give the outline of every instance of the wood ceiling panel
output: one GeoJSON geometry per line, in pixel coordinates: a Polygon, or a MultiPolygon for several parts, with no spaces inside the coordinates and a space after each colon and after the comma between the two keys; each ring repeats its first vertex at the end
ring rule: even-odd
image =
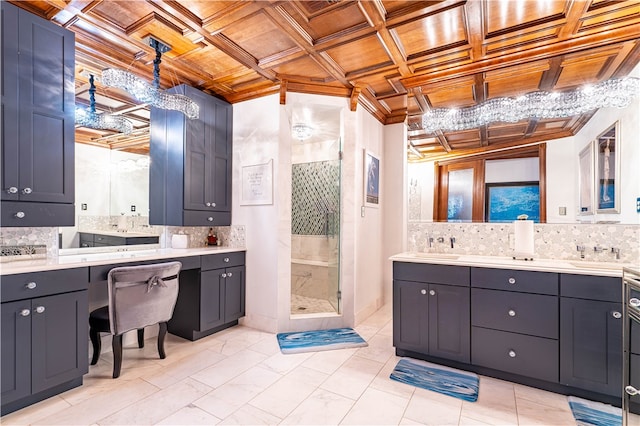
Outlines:
{"type": "Polygon", "coordinates": [[[462,78],[420,88],[428,100],[430,105],[434,108],[463,107],[471,106],[476,104],[475,91],[474,86],[476,82],[474,78],[462,78]]]}
{"type": "Polygon", "coordinates": [[[639,24],[640,26],[640,3],[636,0],[631,1],[625,1],[607,2],[606,7],[592,9],[590,7],[590,12],[584,17],[579,20],[580,25],[577,32],[583,34],[620,27],[624,27],[628,26],[630,31],[640,32],[639,24]]]}
{"type": "Polygon", "coordinates": [[[406,91],[402,85],[397,81],[400,74],[392,73],[388,75],[382,74],[375,74],[364,77],[358,79],[358,82],[367,85],[372,92],[376,97],[385,96],[401,93],[405,93],[406,91]]]}
{"type": "Polygon", "coordinates": [[[595,50],[587,54],[583,53],[566,56],[560,65],[561,69],[560,75],[556,84],[556,88],[559,89],[597,82],[601,80],[603,76],[607,74],[607,69],[620,52],[622,46],[614,46],[595,50]]]}
{"type": "Polygon", "coordinates": [[[397,41],[400,48],[408,59],[414,59],[427,53],[431,52],[444,50],[451,46],[459,45],[466,42],[467,36],[465,29],[464,12],[463,7],[456,7],[435,15],[426,16],[422,19],[408,22],[405,24],[394,27],[391,31],[397,41]]]}
{"type": "Polygon", "coordinates": [[[421,74],[434,71],[446,69],[460,65],[468,64],[472,62],[471,55],[471,49],[465,48],[450,50],[441,54],[433,55],[410,62],[409,69],[416,74],[421,74]]]}
{"type": "Polygon", "coordinates": [[[562,0],[528,1],[496,0],[483,2],[485,19],[484,25],[487,37],[521,30],[522,28],[563,18],[570,2],[562,0]]]}
{"type": "Polygon", "coordinates": [[[487,126],[488,135],[490,139],[497,138],[505,137],[514,138],[520,138],[524,136],[529,125],[528,119],[517,123],[499,123],[487,126]]]}
{"type": "Polygon", "coordinates": [[[407,105],[407,95],[399,95],[385,98],[380,101],[386,106],[388,111],[406,111],[407,105]]]}
{"type": "Polygon", "coordinates": [[[295,42],[273,22],[269,16],[263,13],[257,13],[233,24],[224,29],[222,34],[250,54],[255,58],[260,59],[279,54],[284,51],[298,48],[295,42]]]}
{"type": "Polygon", "coordinates": [[[446,132],[444,133],[448,141],[453,144],[472,143],[478,144],[476,143],[480,138],[480,131],[477,129],[472,129],[470,130],[461,131],[455,132],[446,132]]]}
{"type": "Polygon", "coordinates": [[[134,25],[148,15],[152,14],[154,11],[153,7],[145,2],[113,1],[100,1],[96,6],[91,9],[90,13],[94,14],[124,30],[134,25]]]}
{"type": "Polygon", "coordinates": [[[329,2],[318,2],[298,1],[291,4],[284,4],[285,9],[292,14],[301,14],[303,18],[301,24],[308,32],[313,40],[318,41],[337,38],[346,33],[352,32],[355,27],[360,29],[369,27],[366,19],[357,3],[358,2],[345,2],[333,5],[329,2]]]}
{"type": "Polygon", "coordinates": [[[326,70],[319,66],[317,62],[312,59],[307,55],[304,55],[295,60],[287,62],[275,67],[271,68],[274,71],[282,78],[282,76],[304,76],[305,78],[320,81],[328,81],[332,80],[331,76],[326,71],[326,70]]]}
{"type": "Polygon", "coordinates": [[[487,98],[503,97],[514,97],[539,90],[544,73],[550,68],[549,61],[538,61],[537,63],[527,64],[506,68],[485,73],[484,79],[487,90],[487,98]]]}
{"type": "Polygon", "coordinates": [[[514,35],[498,37],[493,38],[487,41],[484,45],[484,52],[488,55],[494,55],[502,52],[506,52],[513,49],[521,49],[531,45],[546,42],[551,42],[558,39],[560,33],[563,27],[562,25],[558,24],[526,32],[518,32],[514,35]]]}
{"type": "Polygon", "coordinates": [[[372,69],[377,67],[393,65],[391,59],[387,51],[376,36],[369,36],[329,49],[325,53],[343,70],[345,74],[354,73],[372,69]]]}

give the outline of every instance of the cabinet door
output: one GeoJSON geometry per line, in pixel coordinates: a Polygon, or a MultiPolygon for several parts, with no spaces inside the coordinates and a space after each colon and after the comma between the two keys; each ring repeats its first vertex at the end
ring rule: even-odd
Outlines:
{"type": "Polygon", "coordinates": [[[225,269],[217,269],[215,270],[205,271],[201,272],[200,305],[200,327],[199,331],[203,331],[211,329],[224,324],[224,314],[223,305],[225,298],[224,290],[225,280],[223,276],[225,269]]]}
{"type": "Polygon", "coordinates": [[[18,16],[19,8],[6,2],[1,2],[2,23],[2,39],[1,43],[2,49],[1,72],[2,86],[1,141],[2,145],[0,152],[2,166],[0,171],[2,184],[0,194],[1,200],[18,200],[19,196],[18,189],[19,185],[18,176],[19,145],[18,132],[19,113],[18,109],[19,101],[18,91],[19,71],[18,36],[18,16]],[[15,192],[9,192],[9,188],[15,188],[15,192]]]}
{"type": "Polygon", "coordinates": [[[232,165],[232,106],[225,102],[213,98],[213,106],[215,119],[212,138],[211,167],[212,174],[210,182],[210,195],[215,205],[214,211],[231,211],[231,187],[232,165]]]}
{"type": "Polygon", "coordinates": [[[470,363],[470,289],[465,287],[429,284],[429,303],[428,315],[429,319],[429,354],[435,356],[466,363],[470,363]]]}
{"type": "Polygon", "coordinates": [[[60,384],[80,377],[88,371],[88,290],[37,298],[32,300],[32,393],[36,393],[60,384]]]}
{"type": "Polygon", "coordinates": [[[225,289],[224,318],[226,323],[236,320],[245,315],[245,266],[226,268],[225,289]]]}
{"type": "Polygon", "coordinates": [[[395,280],[393,284],[393,343],[396,348],[428,354],[429,350],[429,299],[428,292],[429,288],[428,284],[423,283],[395,280]]]}
{"type": "Polygon", "coordinates": [[[31,304],[29,300],[13,302],[0,304],[1,324],[1,391],[1,398],[3,405],[29,395],[31,391],[31,315],[31,304]]]}
{"type": "Polygon", "coordinates": [[[74,89],[75,45],[74,33],[68,30],[25,11],[20,11],[18,36],[20,53],[19,66],[19,89],[20,93],[19,114],[19,189],[21,200],[55,203],[74,203],[75,94],[74,89]]]}
{"type": "Polygon", "coordinates": [[[184,118],[186,127],[185,136],[184,195],[184,210],[211,210],[211,203],[215,200],[211,198],[209,187],[212,175],[211,166],[212,161],[210,157],[214,119],[213,112],[211,107],[210,96],[200,91],[185,87],[186,94],[200,106],[199,118],[191,120],[184,118]]]}
{"type": "Polygon", "coordinates": [[[621,304],[616,303],[567,298],[561,298],[560,345],[560,375],[561,383],[583,389],[619,397],[621,396],[622,376],[622,320],[618,314],[621,313],[621,304]]]}

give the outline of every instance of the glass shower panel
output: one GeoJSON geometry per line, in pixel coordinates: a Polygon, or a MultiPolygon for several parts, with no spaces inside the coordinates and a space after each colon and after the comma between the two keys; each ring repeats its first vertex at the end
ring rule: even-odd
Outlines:
{"type": "Polygon", "coordinates": [[[447,220],[451,222],[471,222],[473,209],[473,186],[474,182],[473,175],[473,168],[464,169],[449,171],[448,176],[448,197],[447,220]]]}

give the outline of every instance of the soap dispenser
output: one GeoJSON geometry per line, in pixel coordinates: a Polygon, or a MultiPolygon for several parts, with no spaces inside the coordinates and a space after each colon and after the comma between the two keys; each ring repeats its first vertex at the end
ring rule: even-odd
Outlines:
{"type": "Polygon", "coordinates": [[[217,244],[217,238],[211,227],[209,230],[209,231],[207,239],[207,244],[210,246],[216,246],[217,244]]]}

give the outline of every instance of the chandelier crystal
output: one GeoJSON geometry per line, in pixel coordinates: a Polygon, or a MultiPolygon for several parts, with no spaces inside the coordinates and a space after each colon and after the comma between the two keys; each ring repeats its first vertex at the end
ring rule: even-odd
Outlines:
{"type": "Polygon", "coordinates": [[[102,80],[105,85],[119,88],[128,92],[139,101],[160,109],[173,110],[181,112],[190,119],[197,119],[199,116],[199,105],[187,96],[176,94],[171,94],[159,88],[159,68],[162,53],[170,50],[170,47],[150,37],[149,42],[156,52],[156,57],[154,61],[154,83],[150,84],[129,71],[117,69],[105,69],[102,73],[102,80]]]}
{"type": "Polygon", "coordinates": [[[553,92],[537,91],[516,98],[506,97],[491,99],[478,105],[457,109],[437,108],[425,113],[422,118],[423,129],[432,133],[438,131],[457,131],[475,128],[494,122],[506,122],[513,123],[528,118],[547,119],[554,118],[569,117],[604,107],[614,107],[623,108],[629,105],[632,99],[640,94],[640,79],[631,77],[619,79],[610,79],[594,85],[588,85],[571,91],[561,92],[553,92]]]}
{"type": "Polygon", "coordinates": [[[292,136],[297,139],[301,141],[307,140],[312,136],[313,132],[313,128],[307,124],[301,123],[297,123],[292,126],[292,136]]]}
{"type": "Polygon", "coordinates": [[[75,124],[84,127],[100,130],[110,130],[126,134],[130,134],[133,130],[133,124],[128,120],[122,116],[102,113],[97,115],[95,105],[95,93],[94,76],[90,74],[89,79],[90,87],[89,91],[90,103],[89,109],[76,107],[75,114],[75,124]]]}

